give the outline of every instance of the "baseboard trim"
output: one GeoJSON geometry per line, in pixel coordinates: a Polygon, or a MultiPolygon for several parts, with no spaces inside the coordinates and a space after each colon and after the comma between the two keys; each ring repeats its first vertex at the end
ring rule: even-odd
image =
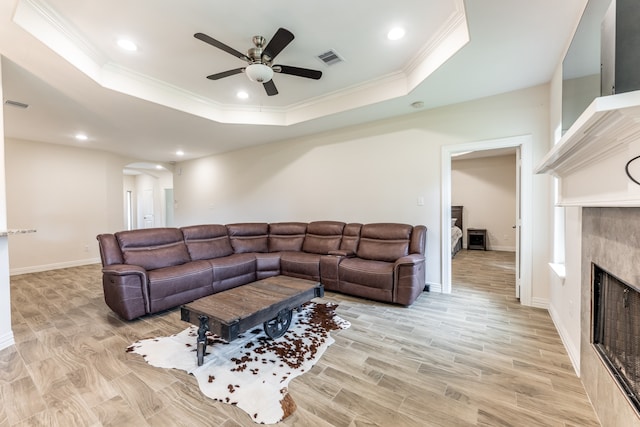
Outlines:
{"type": "Polygon", "coordinates": [[[428,282],[426,284],[429,288],[429,292],[437,292],[442,293],[442,284],[438,283],[428,282]]]}
{"type": "Polygon", "coordinates": [[[500,246],[488,245],[487,250],[496,251],[512,252],[516,252],[516,248],[512,246],[500,246]]]}
{"type": "Polygon", "coordinates": [[[78,260],[60,263],[57,263],[42,265],[26,267],[10,269],[10,276],[40,272],[52,270],[68,268],[99,263],[101,262],[100,258],[92,258],[90,259],[78,260]]]}
{"type": "Polygon", "coordinates": [[[545,298],[533,297],[532,296],[531,302],[531,306],[536,308],[540,308],[548,310],[549,308],[549,300],[545,298]]]}
{"type": "Polygon", "coordinates": [[[568,336],[570,336],[559,320],[560,318],[556,311],[554,309],[552,305],[548,311],[556,329],[567,352],[577,376],[580,377],[580,348],[576,349],[571,343],[568,336]]]}
{"type": "Polygon", "coordinates": [[[2,350],[9,347],[14,345],[15,343],[14,336],[12,331],[9,332],[1,336],[0,337],[0,350],[2,350]]]}

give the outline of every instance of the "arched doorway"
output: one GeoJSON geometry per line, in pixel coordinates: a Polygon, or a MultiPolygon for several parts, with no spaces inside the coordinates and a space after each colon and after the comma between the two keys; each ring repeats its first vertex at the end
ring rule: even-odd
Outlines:
{"type": "Polygon", "coordinates": [[[135,162],[127,165],[123,170],[124,222],[126,229],[134,229],[160,227],[173,226],[173,173],[171,165],[149,163],[145,162],[135,162]]]}

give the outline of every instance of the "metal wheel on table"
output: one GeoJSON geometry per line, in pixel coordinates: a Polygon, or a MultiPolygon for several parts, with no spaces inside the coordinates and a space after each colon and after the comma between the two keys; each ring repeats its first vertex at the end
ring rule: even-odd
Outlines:
{"type": "Polygon", "coordinates": [[[291,323],[292,317],[292,309],[286,310],[287,309],[280,311],[276,317],[268,321],[264,322],[263,326],[266,334],[272,339],[278,338],[285,334],[289,327],[291,323]]]}

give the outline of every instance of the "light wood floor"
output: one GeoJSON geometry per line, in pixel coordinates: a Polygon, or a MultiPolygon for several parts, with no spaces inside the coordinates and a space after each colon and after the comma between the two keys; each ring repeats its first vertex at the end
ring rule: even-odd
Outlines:
{"type": "MultiPolygon", "coordinates": [[[[462,250],[453,261],[454,293],[447,295],[425,292],[411,308],[405,308],[328,293],[324,299],[339,303],[338,313],[353,324],[350,329],[333,333],[337,343],[330,347],[313,370],[291,382],[290,391],[299,409],[281,425],[318,426],[599,426],[598,422],[546,310],[519,306],[513,295],[513,253],[462,250]]],[[[237,408],[209,400],[202,396],[193,377],[182,372],[149,367],[139,356],[125,353],[125,348],[137,339],[175,333],[187,327],[176,310],[130,322],[121,321],[103,303],[99,266],[94,265],[11,277],[13,329],[17,345],[0,352],[0,426],[255,426],[248,416],[237,408]]]]}

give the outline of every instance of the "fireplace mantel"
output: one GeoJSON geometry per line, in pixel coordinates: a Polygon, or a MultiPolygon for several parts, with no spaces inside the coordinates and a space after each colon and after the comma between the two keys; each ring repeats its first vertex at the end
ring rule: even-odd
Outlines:
{"type": "MultiPolygon", "coordinates": [[[[640,186],[632,182],[625,173],[625,166],[630,159],[640,155],[640,90],[621,94],[596,98],[556,145],[545,156],[535,172],[539,174],[546,173],[560,178],[558,205],[563,206],[640,206],[640,186]]],[[[640,181],[640,160],[630,165],[630,172],[640,181]]]]}

